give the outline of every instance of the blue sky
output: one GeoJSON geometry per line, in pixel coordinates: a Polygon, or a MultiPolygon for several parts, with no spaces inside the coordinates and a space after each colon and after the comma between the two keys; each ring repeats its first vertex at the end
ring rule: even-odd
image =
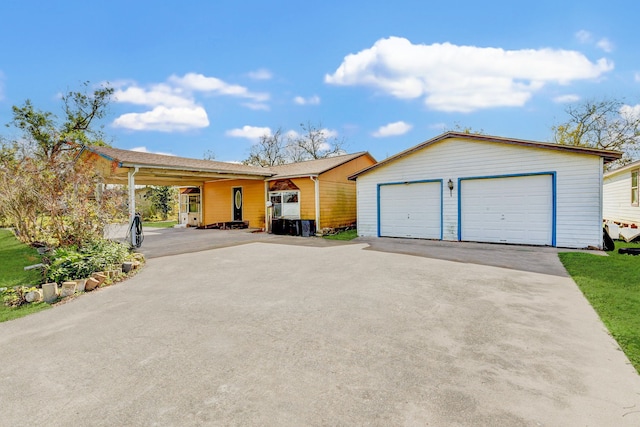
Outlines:
{"type": "MultiPolygon", "coordinates": [[[[104,127],[114,147],[200,158],[210,149],[221,161],[241,161],[259,135],[280,128],[286,131],[300,131],[300,123],[321,124],[328,134],[344,140],[348,152],[367,151],[380,160],[457,126],[468,127],[493,135],[543,141],[552,139],[551,126],[565,119],[567,103],[606,97],[623,98],[629,106],[640,109],[640,61],[637,25],[640,5],[634,1],[441,2],[412,1],[376,2],[214,1],[59,1],[5,0],[0,3],[0,124],[11,121],[11,107],[30,99],[39,108],[61,114],[60,93],[81,88],[82,81],[109,82],[117,91],[104,127]]],[[[13,136],[11,129],[3,128],[2,135],[13,136]]]]}

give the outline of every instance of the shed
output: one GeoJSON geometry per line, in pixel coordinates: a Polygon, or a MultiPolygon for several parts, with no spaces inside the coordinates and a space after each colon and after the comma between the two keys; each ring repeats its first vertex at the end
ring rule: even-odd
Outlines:
{"type": "Polygon", "coordinates": [[[351,176],[357,183],[358,236],[412,238],[553,246],[579,248],[602,247],[602,190],[603,164],[621,158],[621,153],[603,150],[465,133],[447,132],[386,159],[351,176]]]}
{"type": "Polygon", "coordinates": [[[640,207],[639,203],[640,161],[636,161],[617,169],[608,172],[604,174],[603,196],[604,205],[603,212],[604,220],[624,227],[629,226],[640,227],[640,207]]]}

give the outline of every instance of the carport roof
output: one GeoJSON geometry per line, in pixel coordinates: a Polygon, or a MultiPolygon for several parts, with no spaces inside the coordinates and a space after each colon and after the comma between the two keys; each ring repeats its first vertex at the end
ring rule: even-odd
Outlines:
{"type": "Polygon", "coordinates": [[[447,132],[442,134],[406,150],[368,167],[350,176],[349,179],[354,180],[359,176],[370,171],[409,155],[424,148],[441,141],[452,138],[469,140],[483,142],[487,142],[516,145],[535,148],[539,148],[584,154],[594,155],[602,157],[605,163],[611,162],[621,158],[622,153],[617,151],[606,150],[575,146],[516,139],[477,134],[470,134],[458,132],[447,132]]]}
{"type": "Polygon", "coordinates": [[[206,181],[224,179],[264,179],[276,173],[266,168],[240,164],[188,158],[127,150],[101,146],[85,146],[82,151],[94,153],[103,159],[111,163],[111,169],[107,180],[113,183],[126,183],[129,169],[138,168],[136,175],[136,183],[154,185],[194,185],[206,181]]]}

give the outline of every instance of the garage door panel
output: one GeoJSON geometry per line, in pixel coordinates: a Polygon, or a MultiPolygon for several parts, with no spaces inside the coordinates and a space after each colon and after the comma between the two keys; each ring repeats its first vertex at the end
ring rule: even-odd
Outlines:
{"type": "Polygon", "coordinates": [[[441,182],[424,182],[416,183],[385,185],[380,185],[380,235],[384,237],[403,237],[441,239],[441,182]]]}
{"type": "Polygon", "coordinates": [[[551,175],[529,176],[466,180],[461,181],[461,239],[486,242],[552,245],[553,203],[553,181],[551,175]]]}

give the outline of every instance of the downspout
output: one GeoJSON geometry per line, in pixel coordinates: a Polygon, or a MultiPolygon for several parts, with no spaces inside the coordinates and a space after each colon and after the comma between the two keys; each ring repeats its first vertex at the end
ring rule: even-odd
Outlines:
{"type": "Polygon", "coordinates": [[[319,181],[317,176],[309,176],[310,179],[314,182],[315,188],[315,225],[316,231],[317,233],[320,228],[320,194],[319,181]]]}
{"type": "Polygon", "coordinates": [[[270,215],[270,206],[269,201],[270,203],[269,194],[269,184],[265,179],[264,184],[264,195],[265,223],[265,228],[264,226],[265,233],[269,233],[271,231],[270,228],[271,227],[270,220],[271,220],[270,215]]]}

